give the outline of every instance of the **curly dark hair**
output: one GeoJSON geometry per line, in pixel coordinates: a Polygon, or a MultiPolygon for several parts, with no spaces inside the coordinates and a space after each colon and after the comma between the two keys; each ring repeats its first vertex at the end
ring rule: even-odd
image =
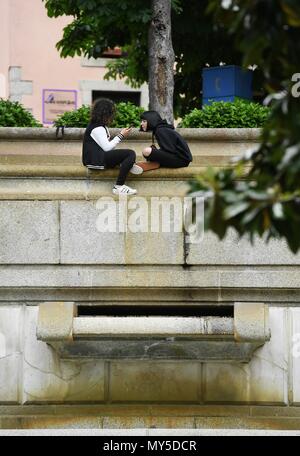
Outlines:
{"type": "Polygon", "coordinates": [[[105,98],[100,98],[96,100],[95,100],[92,106],[91,113],[91,122],[94,123],[105,125],[109,125],[113,120],[115,115],[116,110],[114,102],[112,100],[105,98]]]}

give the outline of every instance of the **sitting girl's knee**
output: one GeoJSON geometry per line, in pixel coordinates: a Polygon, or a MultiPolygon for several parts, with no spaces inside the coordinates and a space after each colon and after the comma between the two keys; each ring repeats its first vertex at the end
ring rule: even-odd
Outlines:
{"type": "Polygon", "coordinates": [[[143,152],[142,151],[144,157],[148,157],[151,153],[152,152],[152,148],[150,147],[148,147],[144,149],[143,152]]]}

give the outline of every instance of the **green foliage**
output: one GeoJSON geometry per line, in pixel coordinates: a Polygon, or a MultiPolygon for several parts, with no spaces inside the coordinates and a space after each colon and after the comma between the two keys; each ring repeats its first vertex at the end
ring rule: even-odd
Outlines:
{"type": "Polygon", "coordinates": [[[134,127],[140,127],[140,115],[144,112],[144,108],[139,107],[129,102],[125,103],[126,102],[121,102],[116,104],[116,115],[114,120],[111,126],[118,128],[123,128],[127,126],[134,125],[134,127]]]}
{"type": "Polygon", "coordinates": [[[255,235],[278,238],[285,238],[291,250],[296,253],[300,248],[300,105],[299,91],[291,88],[296,81],[292,82],[293,75],[299,72],[300,38],[300,5],[298,0],[275,0],[271,2],[267,0],[234,0],[228,9],[221,8],[219,0],[211,0],[211,9],[215,14],[215,20],[222,20],[228,24],[229,31],[233,34],[237,46],[242,50],[245,64],[256,63],[262,68],[265,80],[265,87],[270,91],[271,113],[264,127],[260,145],[253,151],[244,153],[236,162],[233,168],[219,171],[208,170],[196,179],[191,185],[191,191],[206,195],[205,227],[214,231],[222,239],[230,225],[241,235],[248,235],[252,241],[255,235]]]}
{"type": "Polygon", "coordinates": [[[42,127],[42,124],[39,123],[28,110],[25,109],[20,103],[2,99],[0,97],[0,127],[42,127]]]}
{"type": "Polygon", "coordinates": [[[90,107],[86,105],[84,105],[79,108],[78,109],[66,112],[61,115],[55,120],[54,125],[55,127],[61,126],[77,128],[86,128],[87,124],[89,123],[90,115],[90,107]]]}
{"type": "MultiPolygon", "coordinates": [[[[129,102],[121,102],[116,104],[116,115],[111,127],[119,128],[123,128],[127,126],[133,125],[137,128],[140,124],[140,114],[145,110],[129,102]]],[[[83,106],[78,109],[68,112],[66,112],[57,118],[57,119],[54,123],[55,126],[75,127],[80,128],[85,128],[89,122],[90,118],[90,106],[83,106]]]]}
{"type": "Polygon", "coordinates": [[[190,113],[185,116],[180,124],[180,127],[189,128],[258,128],[263,126],[269,114],[270,109],[259,104],[236,99],[233,103],[229,102],[214,102],[210,105],[206,105],[201,109],[194,108],[190,113]]]}

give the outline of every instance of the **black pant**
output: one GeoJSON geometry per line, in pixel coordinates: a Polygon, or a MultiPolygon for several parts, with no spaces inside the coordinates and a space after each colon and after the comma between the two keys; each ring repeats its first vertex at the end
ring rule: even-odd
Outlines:
{"type": "Polygon", "coordinates": [[[136,158],[136,154],[133,150],[127,149],[115,149],[108,151],[106,151],[104,156],[105,158],[105,164],[106,168],[114,168],[115,166],[120,164],[120,169],[118,177],[116,183],[118,185],[123,185],[129,171],[135,162],[136,158]]]}
{"type": "Polygon", "coordinates": [[[154,161],[160,163],[161,167],[174,168],[186,167],[189,165],[189,161],[186,160],[173,153],[167,152],[161,149],[157,149],[153,147],[152,146],[152,151],[148,157],[144,157],[149,161],[154,161]]]}

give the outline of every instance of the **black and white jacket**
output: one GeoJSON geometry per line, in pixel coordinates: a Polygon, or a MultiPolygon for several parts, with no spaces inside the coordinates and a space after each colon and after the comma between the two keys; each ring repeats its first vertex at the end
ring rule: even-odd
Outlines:
{"type": "Polygon", "coordinates": [[[110,134],[108,129],[105,125],[101,125],[90,123],[87,127],[85,131],[83,140],[82,157],[82,161],[83,165],[89,168],[94,169],[105,169],[105,152],[109,151],[115,148],[120,142],[124,137],[121,133],[116,136],[110,141],[110,134]]]}

